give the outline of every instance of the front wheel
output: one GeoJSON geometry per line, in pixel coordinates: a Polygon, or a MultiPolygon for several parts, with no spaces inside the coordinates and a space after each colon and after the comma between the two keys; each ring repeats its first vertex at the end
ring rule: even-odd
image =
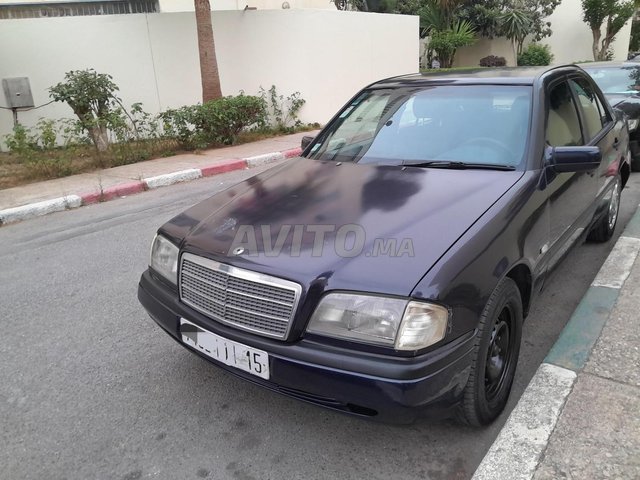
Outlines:
{"type": "Polygon", "coordinates": [[[521,341],[523,312],[521,296],[518,287],[512,279],[504,278],[496,287],[489,300],[480,319],[474,349],[475,353],[468,382],[465,388],[462,403],[460,407],[460,419],[465,423],[475,426],[485,425],[493,421],[503,410],[507,402],[515,374],[521,341]]]}
{"type": "Polygon", "coordinates": [[[613,235],[618,217],[622,186],[621,178],[619,174],[615,179],[611,198],[608,203],[607,211],[597,222],[592,228],[587,238],[589,241],[598,242],[607,242],[613,235]]]}

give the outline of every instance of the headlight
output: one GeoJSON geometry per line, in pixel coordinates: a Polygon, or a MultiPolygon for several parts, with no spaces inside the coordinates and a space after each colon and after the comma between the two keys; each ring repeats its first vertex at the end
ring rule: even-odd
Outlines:
{"type": "Polygon", "coordinates": [[[433,344],[445,337],[448,320],[448,312],[446,308],[425,302],[358,294],[332,293],[323,298],[311,318],[307,331],[311,333],[366,343],[393,347],[398,350],[417,350],[433,344]]]}
{"type": "Polygon", "coordinates": [[[637,129],[640,122],[640,119],[629,119],[628,122],[628,128],[630,132],[634,131],[637,129]]]}
{"type": "Polygon", "coordinates": [[[165,238],[159,235],[156,235],[152,243],[149,266],[156,272],[164,277],[172,283],[177,285],[177,267],[179,250],[178,247],[165,238]]]}

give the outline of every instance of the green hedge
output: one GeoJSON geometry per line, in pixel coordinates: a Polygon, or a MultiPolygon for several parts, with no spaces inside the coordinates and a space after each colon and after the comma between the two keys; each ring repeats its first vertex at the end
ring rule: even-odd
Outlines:
{"type": "Polygon", "coordinates": [[[239,95],[234,97],[225,97],[197,105],[182,107],[178,109],[168,110],[160,114],[163,124],[165,135],[178,138],[186,146],[192,148],[203,148],[212,144],[220,144],[229,145],[234,144],[239,133],[251,127],[260,128],[266,126],[268,118],[265,100],[257,96],[239,95]]]}
{"type": "Polygon", "coordinates": [[[548,45],[543,45],[535,43],[532,43],[519,55],[517,60],[519,66],[545,66],[550,64],[553,60],[553,56],[548,45]]]}

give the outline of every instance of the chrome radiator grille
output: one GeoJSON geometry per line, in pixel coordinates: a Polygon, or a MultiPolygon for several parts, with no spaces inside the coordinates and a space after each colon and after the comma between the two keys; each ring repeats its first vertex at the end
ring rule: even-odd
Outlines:
{"type": "Polygon", "coordinates": [[[181,301],[216,321],[266,336],[284,339],[288,334],[301,293],[301,287],[296,283],[223,264],[191,254],[186,253],[182,256],[180,272],[180,295],[181,301]]]}

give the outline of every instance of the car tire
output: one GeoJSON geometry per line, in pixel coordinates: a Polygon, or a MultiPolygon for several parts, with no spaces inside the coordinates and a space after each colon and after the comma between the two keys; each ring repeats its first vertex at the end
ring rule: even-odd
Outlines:
{"type": "Polygon", "coordinates": [[[523,310],[520,292],[515,282],[510,278],[506,277],[496,286],[487,303],[481,317],[475,339],[474,356],[468,381],[459,410],[459,421],[474,426],[481,426],[492,422],[503,410],[507,402],[515,374],[519,354],[522,331],[523,310]]]}
{"type": "Polygon", "coordinates": [[[592,228],[588,235],[587,240],[594,242],[606,242],[611,238],[614,232],[619,213],[619,209],[622,186],[622,181],[619,174],[616,178],[613,189],[612,197],[609,201],[606,214],[602,216],[592,228]]]}

